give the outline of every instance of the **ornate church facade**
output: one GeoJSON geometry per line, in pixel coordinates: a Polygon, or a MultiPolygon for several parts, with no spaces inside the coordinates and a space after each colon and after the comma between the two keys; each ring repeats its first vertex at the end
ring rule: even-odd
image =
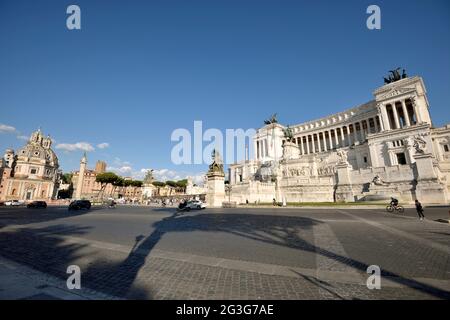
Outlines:
{"type": "Polygon", "coordinates": [[[16,153],[11,149],[7,149],[2,160],[0,168],[0,200],[23,200],[27,201],[36,200],[50,200],[56,197],[60,175],[58,159],[51,147],[52,141],[49,136],[45,137],[39,129],[32,134],[26,145],[20,149],[16,153]]]}
{"type": "Polygon", "coordinates": [[[283,201],[292,202],[348,202],[370,200],[384,200],[396,196],[400,201],[410,203],[417,199],[424,203],[450,203],[450,124],[435,129],[430,118],[428,98],[422,77],[408,77],[404,76],[386,81],[384,85],[373,92],[374,99],[362,105],[320,119],[286,127],[278,123],[275,116],[265,122],[265,126],[259,129],[253,139],[255,154],[254,159],[234,164],[229,167],[229,178],[231,189],[230,199],[239,203],[283,201]]]}

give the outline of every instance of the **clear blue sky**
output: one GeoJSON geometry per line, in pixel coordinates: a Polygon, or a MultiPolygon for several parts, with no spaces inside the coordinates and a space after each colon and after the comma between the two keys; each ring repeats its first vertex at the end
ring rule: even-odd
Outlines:
{"type": "MultiPolygon", "coordinates": [[[[96,150],[89,153],[90,166],[99,158],[116,168],[129,167],[136,173],[142,168],[168,169],[181,174],[202,172],[206,166],[177,166],[171,163],[170,152],[174,144],[169,139],[175,128],[192,129],[194,120],[203,120],[205,128],[258,128],[271,113],[278,112],[280,123],[295,124],[346,109],[371,100],[373,90],[383,84],[382,77],[391,69],[398,66],[405,67],[409,75],[422,75],[427,86],[432,117],[436,126],[450,122],[450,1],[274,1],[255,0],[113,1],[43,1],[0,0],[0,123],[5,129],[0,134],[0,148],[19,147],[25,142],[16,136],[27,135],[40,126],[56,140],[55,144],[90,143],[96,150]],[[381,6],[382,30],[372,32],[366,28],[366,9],[371,3],[381,6]],[[66,28],[66,7],[75,3],[81,7],[82,30],[70,31],[66,28]],[[96,146],[101,143],[109,143],[103,150],[96,146]]],[[[57,151],[63,171],[76,170],[82,151],[57,151]]]]}

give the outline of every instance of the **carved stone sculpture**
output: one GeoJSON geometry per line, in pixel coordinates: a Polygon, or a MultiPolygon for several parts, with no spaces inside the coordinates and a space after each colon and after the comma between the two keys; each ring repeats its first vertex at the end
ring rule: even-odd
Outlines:
{"type": "Polygon", "coordinates": [[[389,184],[390,183],[388,183],[381,179],[382,178],[378,175],[377,175],[373,178],[372,182],[374,185],[381,186],[385,186],[389,184]]]}
{"type": "Polygon", "coordinates": [[[264,122],[266,125],[276,123],[278,123],[277,119],[276,116],[277,118],[277,113],[273,114],[269,119],[265,120],[264,121],[264,122]]]}
{"type": "Polygon", "coordinates": [[[418,135],[414,137],[413,142],[413,146],[415,150],[416,154],[424,154],[426,151],[426,141],[419,135],[418,135]]]}
{"type": "Polygon", "coordinates": [[[343,150],[339,150],[337,153],[337,154],[339,158],[339,163],[348,163],[347,158],[347,152],[343,150]]]}

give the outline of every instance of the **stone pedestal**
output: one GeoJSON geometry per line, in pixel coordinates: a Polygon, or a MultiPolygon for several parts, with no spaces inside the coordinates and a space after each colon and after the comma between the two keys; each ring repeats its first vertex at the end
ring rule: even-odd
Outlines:
{"type": "Polygon", "coordinates": [[[430,152],[425,154],[419,154],[414,156],[416,168],[417,179],[416,192],[416,199],[423,203],[448,203],[448,192],[446,186],[440,182],[434,168],[432,155],[430,152]]]}
{"type": "Polygon", "coordinates": [[[341,162],[336,166],[337,170],[337,180],[336,197],[336,201],[353,202],[355,201],[355,197],[352,186],[351,181],[350,174],[351,166],[346,162],[341,162]]]}
{"type": "Polygon", "coordinates": [[[208,172],[207,176],[208,180],[207,183],[207,188],[206,201],[207,207],[222,207],[222,204],[225,200],[225,193],[224,174],[219,172],[208,172]]]}
{"type": "Polygon", "coordinates": [[[283,146],[283,158],[284,160],[297,159],[300,157],[300,152],[299,148],[295,143],[286,141],[283,146]]]}

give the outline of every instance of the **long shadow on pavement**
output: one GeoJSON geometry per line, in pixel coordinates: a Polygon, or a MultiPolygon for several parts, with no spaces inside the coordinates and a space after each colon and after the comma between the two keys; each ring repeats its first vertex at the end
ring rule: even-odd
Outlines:
{"type": "MultiPolygon", "coordinates": [[[[354,259],[337,254],[323,248],[318,247],[301,237],[302,232],[310,230],[313,226],[324,222],[310,218],[289,216],[246,214],[232,214],[214,213],[178,216],[176,212],[170,216],[153,224],[154,230],[148,236],[136,235],[135,244],[125,259],[119,262],[104,262],[98,259],[92,262],[82,270],[83,284],[92,289],[123,298],[144,299],[152,299],[152,290],[157,290],[136,282],[139,272],[145,264],[148,256],[165,234],[172,232],[188,232],[197,231],[224,232],[270,244],[288,247],[320,255],[339,262],[362,272],[366,272],[368,265],[354,259]]],[[[87,228],[58,225],[50,227],[35,229],[22,229],[0,233],[0,254],[15,261],[27,264],[39,270],[66,279],[65,269],[60,266],[66,266],[82,256],[81,250],[87,245],[77,244],[63,244],[63,239],[59,236],[70,235],[80,235],[86,232],[87,228]]],[[[389,276],[391,280],[439,298],[450,298],[449,292],[409,279],[388,271],[384,271],[383,276],[389,276]]]]}

